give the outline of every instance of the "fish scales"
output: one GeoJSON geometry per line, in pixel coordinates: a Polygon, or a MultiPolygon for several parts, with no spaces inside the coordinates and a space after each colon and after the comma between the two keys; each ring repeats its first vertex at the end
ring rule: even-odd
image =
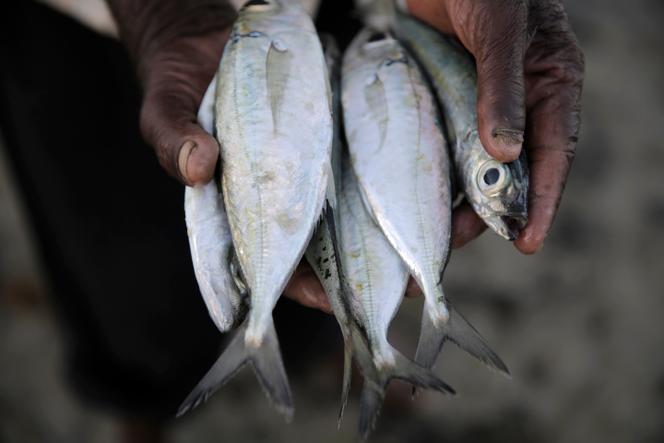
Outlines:
{"type": "Polygon", "coordinates": [[[382,38],[365,28],[351,45],[344,60],[344,114],[353,166],[358,176],[363,195],[373,217],[406,264],[425,294],[427,313],[435,323],[445,322],[448,315],[440,278],[449,254],[449,240],[451,233],[451,189],[449,173],[450,163],[433,98],[415,63],[396,40],[388,36],[382,38]]]}
{"type": "Polygon", "coordinates": [[[222,185],[233,237],[242,271],[251,290],[252,305],[246,339],[259,345],[275,303],[303,254],[321,211],[330,171],[330,156],[332,128],[329,82],[322,48],[310,18],[297,1],[273,0],[266,5],[248,6],[242,9],[223,56],[217,88],[217,127],[222,149],[223,170],[222,185]]]}
{"type": "Polygon", "coordinates": [[[443,291],[442,275],[449,258],[451,235],[451,165],[433,96],[415,62],[404,48],[389,34],[363,29],[351,44],[344,58],[342,102],[351,158],[367,208],[424,293],[425,303],[415,360],[427,368],[432,367],[444,341],[450,340],[486,364],[507,373],[506,366],[471,325],[452,308],[443,291]]]}
{"type": "Polygon", "coordinates": [[[217,138],[221,145],[222,171],[221,185],[233,242],[242,279],[249,291],[250,309],[246,318],[221,356],[184,401],[178,412],[179,416],[200,404],[244,366],[250,364],[272,404],[289,420],[294,412],[292,398],[272,318],[273,308],[300,260],[318,222],[331,178],[330,154],[332,141],[331,95],[328,75],[322,48],[310,17],[297,0],[250,0],[240,10],[218,68],[215,103],[215,126],[217,138]]]}
{"type": "Polygon", "coordinates": [[[475,66],[471,56],[456,42],[406,14],[398,13],[395,28],[398,36],[413,53],[425,69],[445,115],[449,134],[452,138],[451,149],[461,189],[474,210],[494,232],[507,239],[514,240],[527,222],[528,169],[524,150],[517,161],[504,164],[492,158],[484,148],[479,138],[477,112],[477,82],[475,66]]]}

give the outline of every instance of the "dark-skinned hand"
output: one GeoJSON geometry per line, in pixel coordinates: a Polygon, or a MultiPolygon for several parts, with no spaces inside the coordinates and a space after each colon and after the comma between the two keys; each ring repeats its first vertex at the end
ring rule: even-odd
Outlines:
{"type": "MultiPolygon", "coordinates": [[[[527,149],[531,174],[528,223],[514,244],[522,253],[531,254],[540,249],[553,221],[573,157],[579,128],[580,98],[583,76],[583,56],[559,0],[407,0],[407,6],[412,14],[445,33],[455,35],[476,59],[478,72],[478,112],[480,137],[488,152],[501,162],[517,159],[521,148],[527,149]]],[[[154,148],[160,163],[168,173],[186,185],[204,184],[212,179],[219,156],[218,142],[198,125],[196,116],[203,95],[215,72],[236,15],[229,3],[221,0],[108,0],[119,28],[120,34],[135,64],[144,92],[140,126],[145,140],[154,148]]],[[[330,307],[324,292],[311,268],[303,262],[294,274],[285,291],[286,296],[304,305],[330,312],[330,307]]],[[[460,247],[481,234],[486,227],[467,204],[462,204],[453,214],[453,248],[460,247]]],[[[417,295],[420,289],[411,281],[407,295],[417,295]]]]}

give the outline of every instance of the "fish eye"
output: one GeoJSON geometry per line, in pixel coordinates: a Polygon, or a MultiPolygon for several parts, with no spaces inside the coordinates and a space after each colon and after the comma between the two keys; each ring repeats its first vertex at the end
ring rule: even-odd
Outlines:
{"type": "Polygon", "coordinates": [[[511,175],[507,166],[494,160],[490,160],[483,165],[478,172],[477,181],[479,188],[485,195],[490,196],[499,193],[507,187],[511,181],[511,175]]]}
{"type": "Polygon", "coordinates": [[[493,185],[498,182],[498,181],[500,177],[500,171],[496,168],[492,167],[492,168],[487,169],[483,176],[483,180],[486,185],[493,185]]]}

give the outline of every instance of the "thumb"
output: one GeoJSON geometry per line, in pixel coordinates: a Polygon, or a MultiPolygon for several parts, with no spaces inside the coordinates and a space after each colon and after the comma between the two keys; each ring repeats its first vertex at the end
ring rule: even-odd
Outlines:
{"type": "Polygon", "coordinates": [[[188,185],[193,185],[207,183],[212,179],[219,154],[219,148],[217,142],[198,125],[196,118],[198,100],[194,100],[183,91],[171,85],[167,88],[159,88],[154,91],[147,91],[141,112],[141,130],[145,139],[154,149],[161,165],[169,174],[188,185]]]}
{"type": "Polygon", "coordinates": [[[219,55],[203,54],[192,61],[192,55],[201,50],[199,44],[197,50],[187,50],[196,42],[183,42],[173,45],[163,52],[151,58],[149,69],[145,74],[144,88],[145,92],[140,119],[141,131],[144,138],[154,149],[161,165],[169,174],[188,185],[204,184],[210,181],[213,177],[219,154],[219,146],[215,139],[205,131],[197,122],[197,113],[204,93],[216,70],[219,55]]]}
{"type": "Polygon", "coordinates": [[[504,162],[516,160],[522,148],[525,125],[524,59],[527,42],[527,6],[523,0],[484,0],[475,2],[449,2],[451,9],[449,15],[453,28],[464,45],[474,56],[477,64],[478,86],[478,119],[480,139],[489,154],[498,160],[504,162]]]}

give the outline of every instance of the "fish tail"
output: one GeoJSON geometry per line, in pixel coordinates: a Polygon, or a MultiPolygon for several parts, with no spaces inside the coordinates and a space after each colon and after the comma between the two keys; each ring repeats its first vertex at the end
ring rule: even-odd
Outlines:
{"type": "Polygon", "coordinates": [[[212,367],[187,397],[179,408],[176,416],[179,417],[203,403],[218,389],[228,381],[248,363],[250,363],[260,383],[269,399],[278,411],[284,415],[287,421],[291,421],[294,412],[291,393],[280,351],[277,337],[272,320],[267,327],[265,335],[260,343],[244,340],[249,320],[245,320],[228,347],[224,351],[212,367]]]}
{"type": "Polygon", "coordinates": [[[340,428],[346,406],[348,402],[351,384],[352,368],[352,349],[350,339],[344,338],[345,341],[344,346],[344,359],[343,372],[342,389],[340,405],[337,421],[338,428],[340,428]]]}
{"type": "Polygon", "coordinates": [[[431,389],[446,394],[454,395],[456,393],[454,389],[435,375],[431,370],[420,366],[411,360],[394,350],[395,363],[392,367],[377,368],[378,379],[372,379],[366,376],[362,391],[360,403],[360,416],[358,429],[361,440],[365,441],[373,430],[379,416],[389,381],[393,379],[400,379],[409,383],[415,388],[431,389]]]}
{"type": "Polygon", "coordinates": [[[377,367],[372,356],[368,341],[360,328],[356,326],[353,329],[353,341],[356,360],[364,376],[364,383],[360,403],[360,415],[358,431],[361,439],[365,441],[374,428],[382,406],[388,384],[393,379],[400,379],[410,383],[415,387],[435,390],[447,394],[455,394],[454,389],[440,379],[428,369],[421,366],[404,356],[391,346],[390,351],[394,359],[394,364],[377,367]]]}
{"type": "Polygon", "coordinates": [[[449,317],[446,322],[440,322],[437,326],[425,309],[422,318],[420,337],[415,356],[415,362],[430,369],[434,364],[437,356],[446,340],[450,341],[489,367],[509,376],[509,371],[506,365],[501,359],[489,346],[477,330],[457,311],[447,302],[449,317]]]}
{"type": "Polygon", "coordinates": [[[373,430],[380,412],[385,394],[385,389],[369,381],[370,380],[366,378],[362,390],[360,404],[360,413],[358,429],[361,442],[362,441],[366,441],[373,430]]]}

